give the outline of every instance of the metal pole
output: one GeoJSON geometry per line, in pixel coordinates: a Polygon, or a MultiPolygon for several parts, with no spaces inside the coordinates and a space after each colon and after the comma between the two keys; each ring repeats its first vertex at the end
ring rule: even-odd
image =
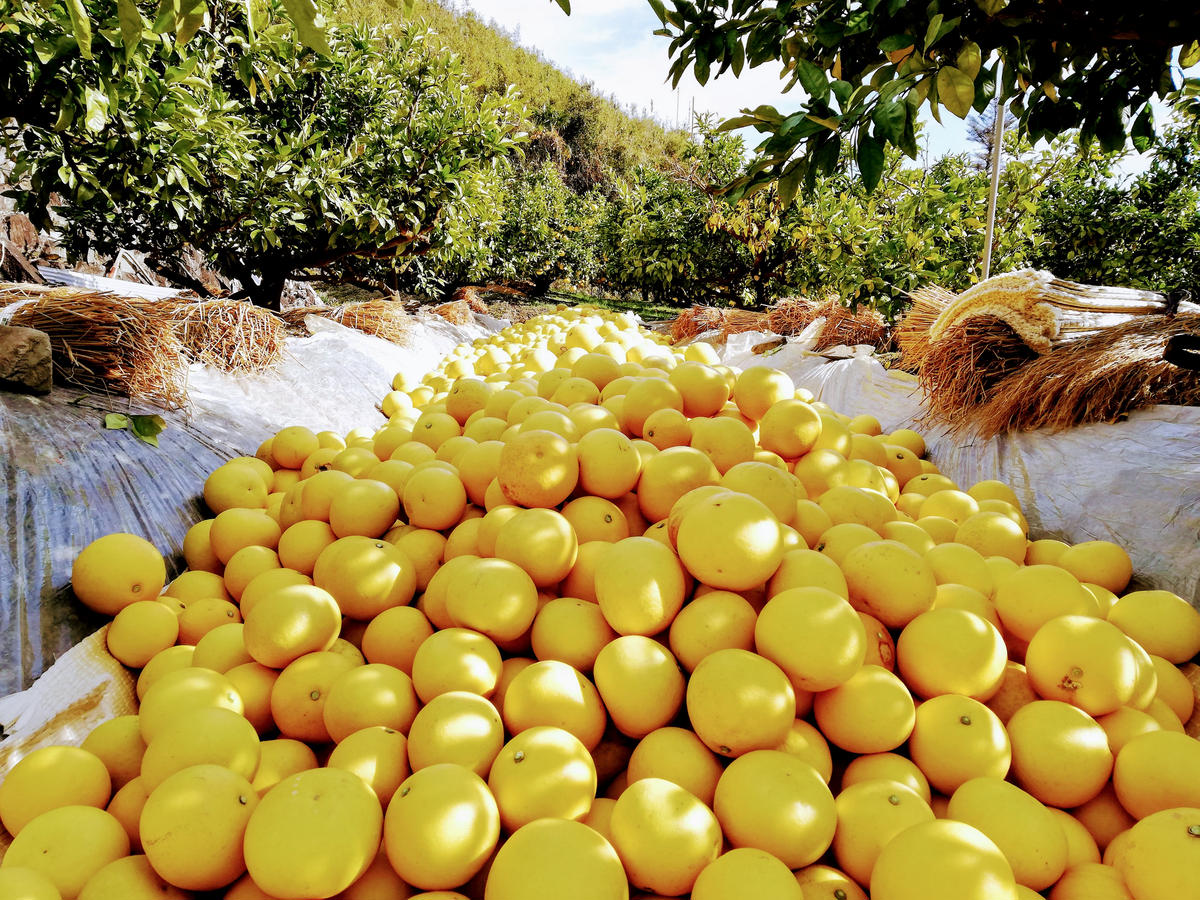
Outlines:
{"type": "Polygon", "coordinates": [[[998,64],[996,80],[995,120],[993,130],[993,144],[990,161],[991,173],[988,202],[983,268],[983,278],[987,279],[990,275],[993,249],[993,240],[1002,150],[1002,142],[1006,110],[1000,100],[1000,69],[998,64]]]}

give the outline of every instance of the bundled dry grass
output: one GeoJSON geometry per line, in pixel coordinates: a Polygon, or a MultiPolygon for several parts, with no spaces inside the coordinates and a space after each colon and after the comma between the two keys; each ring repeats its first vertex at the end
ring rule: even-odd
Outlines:
{"type": "Polygon", "coordinates": [[[1005,322],[989,317],[977,317],[956,325],[938,341],[926,346],[918,373],[920,382],[928,397],[927,419],[941,422],[956,430],[970,427],[976,407],[990,399],[999,382],[1038,356],[1005,322]]]}
{"type": "Polygon", "coordinates": [[[724,326],[729,312],[718,308],[695,305],[690,309],[682,311],[676,318],[667,323],[667,330],[674,344],[694,337],[704,332],[712,330],[721,330],[724,326]]]}
{"type": "Polygon", "coordinates": [[[733,309],[724,314],[724,320],[719,329],[719,337],[721,341],[727,340],[730,335],[747,332],[767,330],[766,319],[766,314],[757,312],[733,309]]]}
{"type": "Polygon", "coordinates": [[[412,320],[399,302],[384,300],[374,300],[356,303],[348,303],[331,309],[329,317],[343,325],[397,344],[406,344],[412,328],[412,320]]]}
{"type": "Polygon", "coordinates": [[[804,297],[783,298],[768,310],[766,325],[771,332],[781,335],[791,335],[798,334],[814,320],[817,303],[804,297]]]}
{"type": "Polygon", "coordinates": [[[459,325],[468,325],[474,323],[473,314],[466,300],[455,300],[432,308],[431,312],[442,317],[452,324],[459,325]]]}
{"type": "Polygon", "coordinates": [[[1010,430],[1065,429],[1079,424],[1117,421],[1135,410],[1157,404],[1200,406],[1200,372],[1183,369],[1162,359],[1169,337],[1183,333],[1200,336],[1200,314],[1181,314],[1177,316],[1145,315],[1075,340],[1023,366],[994,386],[987,400],[970,414],[969,427],[986,437],[1010,430]]]}
{"type": "Polygon", "coordinates": [[[829,299],[816,308],[814,318],[825,318],[825,324],[821,329],[815,348],[819,351],[840,345],[868,345],[880,348],[888,340],[889,332],[886,320],[878,312],[868,309],[853,312],[835,299],[829,299]]]}
{"type": "Polygon", "coordinates": [[[184,349],[193,360],[233,373],[248,373],[262,371],[274,365],[281,359],[283,351],[284,326],[280,318],[268,311],[244,301],[224,300],[209,300],[197,302],[175,302],[162,304],[166,313],[176,322],[178,334],[184,349]]]}
{"type": "Polygon", "coordinates": [[[920,369],[929,346],[929,330],[937,319],[956,297],[954,293],[934,284],[919,289],[909,294],[913,302],[907,314],[897,325],[894,331],[896,342],[901,352],[901,368],[914,372],[920,369]]]}
{"type": "Polygon", "coordinates": [[[156,304],[101,292],[73,288],[30,285],[0,285],[0,307],[28,300],[5,317],[8,324],[41,330],[50,336],[56,381],[93,391],[116,394],[172,408],[182,407],[186,401],[186,362],[173,320],[156,304]]]}

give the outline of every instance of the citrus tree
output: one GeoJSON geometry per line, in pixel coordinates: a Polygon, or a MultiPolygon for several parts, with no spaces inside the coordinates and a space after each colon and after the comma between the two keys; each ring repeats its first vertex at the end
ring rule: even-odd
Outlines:
{"type": "Polygon", "coordinates": [[[671,76],[676,84],[689,69],[701,84],[719,75],[761,65],[779,65],[786,90],[798,86],[803,94],[792,113],[763,105],[725,123],[728,128],[752,126],[764,135],[754,164],[729,187],[735,196],[778,180],[781,196],[789,203],[801,184],[812,185],[819,174],[833,174],[848,150],[867,189],[875,189],[885,172],[887,147],[895,146],[916,158],[916,123],[923,108],[937,118],[945,111],[962,119],[997,96],[1016,117],[1019,129],[1034,141],[1078,128],[1085,145],[1095,138],[1106,151],[1123,147],[1130,138],[1140,150],[1154,142],[1157,128],[1150,100],[1176,94],[1186,84],[1181,70],[1200,62],[1200,8],[1193,3],[1083,4],[1035,0],[775,0],[648,0],[664,25],[659,33],[671,38],[671,76]]]}
{"type": "Polygon", "coordinates": [[[135,45],[118,37],[126,5],[107,0],[89,0],[88,14],[104,26],[95,31],[88,57],[54,18],[28,15],[17,38],[3,34],[6,55],[20,58],[20,88],[45,90],[49,115],[23,114],[14,148],[19,206],[45,225],[53,203],[70,254],[110,254],[122,247],[144,251],[177,280],[188,281],[171,263],[183,249],[197,248],[260,304],[276,306],[285,278],[329,270],[350,275],[357,264],[391,263],[428,249],[436,221],[470,198],[468,186],[476,174],[504,156],[517,138],[518,107],[507,94],[476,98],[456,58],[436,50],[420,29],[328,29],[329,56],[298,44],[288,23],[271,10],[231,3],[211,6],[203,27],[184,44],[170,34],[158,35],[143,17],[143,38],[135,45]],[[46,48],[65,48],[57,57],[46,48]]]}

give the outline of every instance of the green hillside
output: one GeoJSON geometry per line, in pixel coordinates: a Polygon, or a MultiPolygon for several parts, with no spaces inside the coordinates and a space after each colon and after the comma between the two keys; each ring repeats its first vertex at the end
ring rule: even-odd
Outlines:
{"type": "Polygon", "coordinates": [[[610,174],[625,176],[637,165],[661,163],[678,156],[687,142],[686,133],[667,130],[652,119],[633,116],[587,85],[577,82],[532,51],[521,47],[511,36],[495,29],[469,10],[450,7],[431,0],[417,0],[411,12],[382,0],[342,0],[335,14],[343,21],[379,25],[411,19],[425,23],[436,33],[438,43],[459,55],[482,93],[503,93],[510,84],[516,88],[528,108],[531,131],[544,133],[532,143],[548,156],[566,156],[558,162],[568,184],[578,192],[607,182],[610,174]],[[564,143],[570,154],[562,153],[564,143]]]}

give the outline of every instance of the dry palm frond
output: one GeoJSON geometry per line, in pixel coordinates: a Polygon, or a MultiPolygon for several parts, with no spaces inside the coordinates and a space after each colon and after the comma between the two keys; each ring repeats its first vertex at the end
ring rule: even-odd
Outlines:
{"type": "Polygon", "coordinates": [[[442,317],[452,324],[459,325],[467,325],[472,324],[474,320],[471,308],[465,300],[455,300],[432,308],[431,312],[442,317]]]}
{"type": "Polygon", "coordinates": [[[348,303],[331,309],[329,317],[343,325],[397,344],[406,344],[411,331],[412,321],[400,302],[385,300],[374,300],[356,303],[348,303]]]}
{"type": "Polygon", "coordinates": [[[928,418],[948,425],[955,429],[968,428],[976,407],[990,399],[997,383],[1038,356],[1007,323],[988,317],[974,317],[956,325],[926,349],[919,372],[919,379],[928,396],[928,418]]]}
{"type": "Polygon", "coordinates": [[[40,330],[50,337],[56,381],[100,392],[106,392],[155,403],[170,408],[179,408],[186,402],[186,363],[173,321],[152,303],[89,290],[31,285],[0,285],[0,307],[21,304],[4,316],[8,324],[40,330]]]}
{"type": "Polygon", "coordinates": [[[1009,430],[1064,429],[1078,424],[1117,421],[1135,410],[1156,404],[1200,406],[1200,372],[1178,367],[1162,359],[1169,337],[1182,333],[1200,335],[1200,314],[1187,313],[1176,316],[1144,315],[1071,342],[1026,365],[994,386],[986,402],[971,414],[969,426],[985,437],[1009,430]]]}
{"type": "Polygon", "coordinates": [[[919,289],[911,293],[912,304],[904,318],[897,325],[895,331],[896,342],[902,354],[900,367],[913,372],[919,370],[929,346],[929,329],[956,296],[951,292],[934,284],[919,289]]]}
{"type": "Polygon", "coordinates": [[[163,304],[164,311],[174,319],[183,348],[193,360],[230,372],[239,373],[262,371],[276,364],[282,358],[284,327],[279,317],[264,309],[243,301],[223,300],[209,300],[197,302],[178,302],[163,304]]]}

